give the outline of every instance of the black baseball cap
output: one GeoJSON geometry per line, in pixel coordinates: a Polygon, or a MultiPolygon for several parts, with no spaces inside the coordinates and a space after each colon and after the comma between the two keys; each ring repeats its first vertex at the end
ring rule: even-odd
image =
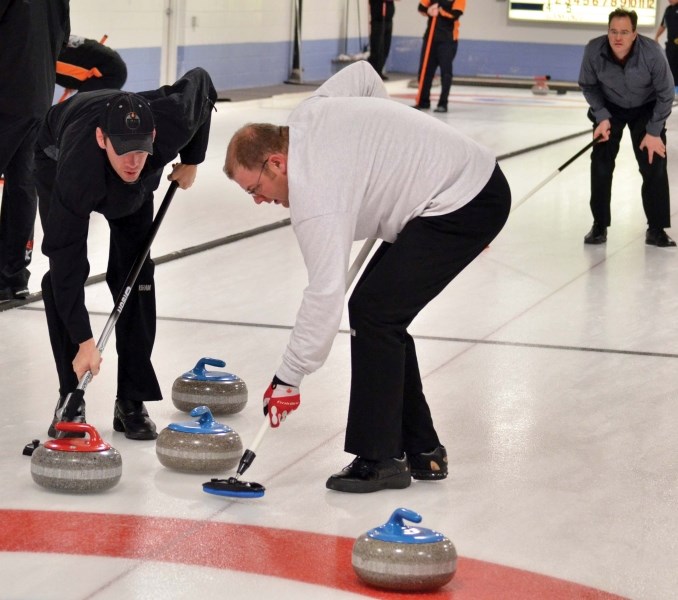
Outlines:
{"type": "Polygon", "coordinates": [[[122,93],[111,98],[102,112],[100,126],[103,132],[108,136],[115,151],[119,156],[134,151],[143,151],[153,155],[153,133],[155,126],[153,115],[146,99],[134,93],[122,93]]]}

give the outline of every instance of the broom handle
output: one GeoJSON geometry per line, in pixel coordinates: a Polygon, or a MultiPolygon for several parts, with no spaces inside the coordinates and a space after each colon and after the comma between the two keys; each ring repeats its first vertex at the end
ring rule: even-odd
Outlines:
{"type": "Polygon", "coordinates": [[[376,241],[375,239],[367,239],[364,243],[354,261],[347,272],[346,283],[346,291],[347,293],[356,276],[372,249],[376,241]]]}
{"type": "MultiPolygon", "coordinates": [[[[364,242],[362,247],[348,271],[346,281],[346,292],[350,287],[357,274],[370,253],[376,241],[375,239],[368,239],[364,242]]],[[[255,456],[256,451],[264,436],[270,427],[268,416],[266,416],[259,430],[252,443],[243,456],[245,463],[244,465],[242,459],[238,471],[238,476],[242,474],[248,468],[255,456]]]]}
{"type": "Polygon", "coordinates": [[[432,18],[427,43],[424,56],[422,63],[419,81],[418,90],[416,101],[416,105],[418,106],[420,101],[425,75],[427,68],[429,55],[432,42],[433,35],[435,30],[437,19],[437,15],[432,18]]]}
{"type": "MultiPolygon", "coordinates": [[[[102,353],[125,305],[138,276],[149,253],[152,244],[176,191],[178,185],[177,181],[172,181],[154,220],[144,246],[138,255],[135,262],[130,271],[116,300],[116,304],[107,321],[97,344],[97,349],[102,353]]],[[[84,391],[93,378],[91,371],[87,371],[78,384],[76,390],[84,391]]]]}
{"type": "Polygon", "coordinates": [[[574,155],[553,172],[544,180],[527,193],[523,198],[512,206],[511,213],[515,210],[553,179],[568,166],[589,149],[592,147],[602,139],[602,135],[598,135],[583,148],[574,155]]]}

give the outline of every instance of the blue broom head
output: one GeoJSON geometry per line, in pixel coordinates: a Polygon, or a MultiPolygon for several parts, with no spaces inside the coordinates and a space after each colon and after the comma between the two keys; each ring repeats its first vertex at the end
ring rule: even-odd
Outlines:
{"type": "Polygon", "coordinates": [[[265,487],[257,483],[251,482],[244,482],[240,481],[235,477],[231,477],[227,479],[213,479],[203,484],[203,491],[211,494],[230,497],[241,498],[255,498],[262,497],[265,491],[265,487]]]}

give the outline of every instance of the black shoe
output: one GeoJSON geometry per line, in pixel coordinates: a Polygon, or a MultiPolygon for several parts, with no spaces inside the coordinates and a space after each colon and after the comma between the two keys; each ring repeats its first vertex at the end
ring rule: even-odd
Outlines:
{"type": "Polygon", "coordinates": [[[30,294],[28,287],[13,288],[11,287],[0,288],[0,302],[12,300],[21,300],[27,298],[30,294]]]}
{"type": "Polygon", "coordinates": [[[418,110],[429,110],[430,108],[430,103],[429,105],[425,105],[417,104],[412,107],[418,110]]]}
{"type": "Polygon", "coordinates": [[[157,438],[156,426],[150,418],[143,402],[134,402],[126,400],[117,399],[115,403],[113,426],[114,430],[118,432],[124,432],[126,438],[137,440],[153,440],[157,438]]]}
{"type": "Polygon", "coordinates": [[[9,281],[0,272],[0,302],[8,301],[14,298],[12,289],[9,281]]]}
{"type": "Polygon", "coordinates": [[[586,235],[584,239],[584,244],[602,244],[606,242],[607,237],[606,232],[607,228],[598,224],[595,220],[591,229],[586,235]]]}
{"type": "Polygon", "coordinates": [[[447,113],[448,111],[447,107],[445,106],[437,106],[434,110],[435,113],[447,113]]]}
{"type": "Polygon", "coordinates": [[[86,423],[85,406],[84,397],[75,410],[75,417],[69,420],[63,416],[66,398],[65,396],[60,396],[57,403],[54,413],[54,417],[52,422],[48,429],[48,436],[52,438],[65,437],[85,437],[85,432],[62,432],[56,429],[56,425],[58,422],[65,421],[81,423],[86,423]]]}
{"type": "Polygon", "coordinates": [[[407,488],[411,483],[411,476],[407,458],[403,456],[402,458],[391,458],[380,461],[367,460],[357,456],[353,462],[340,472],[333,475],[327,480],[326,487],[332,490],[351,493],[367,493],[387,489],[400,489],[407,488]]]}
{"type": "Polygon", "coordinates": [[[24,268],[22,271],[12,276],[7,276],[0,273],[0,301],[4,301],[16,299],[24,299],[29,295],[28,280],[31,272],[24,268]]]}
{"type": "Polygon", "coordinates": [[[11,291],[14,299],[25,299],[31,294],[27,285],[25,286],[17,287],[13,287],[11,291]]]}
{"type": "Polygon", "coordinates": [[[431,451],[415,454],[409,456],[410,469],[412,478],[419,480],[436,480],[445,479],[448,474],[448,462],[446,450],[444,446],[440,445],[431,451]]]}
{"type": "Polygon", "coordinates": [[[659,247],[676,247],[676,242],[669,237],[663,229],[659,228],[649,228],[646,233],[646,237],[645,241],[646,245],[651,245],[659,247]]]}

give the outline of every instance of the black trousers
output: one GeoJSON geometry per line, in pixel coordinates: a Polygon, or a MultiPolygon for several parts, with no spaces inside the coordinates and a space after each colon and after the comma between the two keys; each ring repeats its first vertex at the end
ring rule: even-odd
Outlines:
{"type": "MultiPolygon", "coordinates": [[[[156,331],[156,309],[154,275],[154,264],[149,255],[145,261],[115,326],[116,347],[118,358],[117,397],[135,401],[150,401],[163,399],[160,388],[151,360],[156,331]]],[[[106,279],[112,298],[116,300],[137,256],[145,245],[153,221],[153,203],[150,197],[137,212],[123,218],[108,221],[110,230],[109,255],[106,279]]],[[[71,363],[78,352],[78,345],[71,340],[57,309],[49,270],[42,279],[42,289],[51,344],[58,374],[60,395],[66,395],[75,389],[78,382],[71,363]]],[[[42,218],[48,210],[42,198],[48,198],[49,191],[42,189],[38,177],[42,218]]]]}
{"type": "MultiPolygon", "coordinates": [[[[667,159],[654,155],[652,164],[648,164],[648,153],[638,147],[646,133],[646,125],[652,115],[654,102],[637,108],[626,109],[610,104],[606,105],[612,116],[610,138],[607,142],[594,144],[591,155],[591,189],[590,206],[594,220],[602,226],[607,227],[611,225],[611,191],[616,158],[625,125],[629,128],[634,153],[642,178],[641,197],[649,228],[666,228],[671,226],[669,185],[667,171],[667,159]]],[[[666,145],[666,131],[664,128],[659,136],[666,145]]],[[[593,121],[592,116],[589,112],[589,118],[593,121]]]]}
{"type": "MultiPolygon", "coordinates": [[[[665,47],[667,60],[669,64],[673,77],[674,81],[674,85],[678,87],[678,44],[675,43],[673,37],[667,39],[665,47]]],[[[668,38],[668,31],[667,36],[668,38]]]]}
{"type": "Polygon", "coordinates": [[[443,216],[415,218],[406,225],[394,243],[382,243],[362,274],[348,302],[351,331],[351,359],[352,373],[349,410],[345,442],[345,451],[367,459],[378,460],[432,450],[440,443],[423,391],[414,342],[407,329],[418,313],[448,285],[463,269],[475,259],[499,232],[507,220],[510,208],[510,188],[501,170],[496,166],[493,175],[483,190],[468,204],[461,209],[443,216]]]}
{"type": "Polygon", "coordinates": [[[27,286],[30,274],[27,268],[32,259],[33,237],[37,206],[37,195],[33,176],[34,148],[40,123],[38,118],[24,118],[2,114],[0,120],[0,172],[5,178],[2,195],[2,203],[0,211],[0,283],[15,288],[27,286]]]}
{"type": "MultiPolygon", "coordinates": [[[[434,34],[424,75],[419,102],[419,107],[430,107],[430,92],[435,73],[440,67],[441,81],[441,90],[437,106],[447,108],[449,95],[453,77],[453,63],[458,47],[458,42],[452,39],[449,35],[441,36],[434,34]]],[[[420,58],[419,73],[421,76],[428,38],[424,37],[420,58]]]]}
{"type": "Polygon", "coordinates": [[[383,74],[383,70],[390,51],[392,36],[393,25],[392,21],[378,20],[372,20],[371,24],[369,46],[370,52],[368,61],[375,71],[381,75],[383,74]]]}

